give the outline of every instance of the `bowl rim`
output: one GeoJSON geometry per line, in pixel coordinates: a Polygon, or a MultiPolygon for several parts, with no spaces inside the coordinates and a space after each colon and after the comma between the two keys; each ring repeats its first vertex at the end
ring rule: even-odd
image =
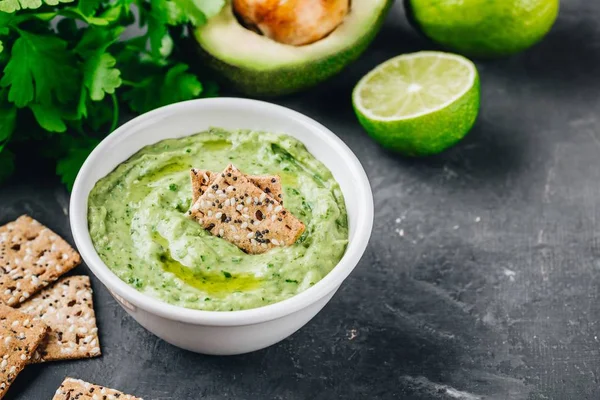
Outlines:
{"type": "Polygon", "coordinates": [[[77,176],[71,193],[69,218],[74,241],[88,267],[113,295],[117,295],[124,301],[149,313],[171,320],[198,325],[217,326],[235,326],[256,324],[280,318],[310,306],[339,287],[357,265],[365,251],[371,235],[374,213],[373,196],[367,175],[359,160],[346,144],[330,130],[311,118],[286,107],[258,100],[228,97],[199,99],[176,103],[159,108],[143,114],[122,125],[105,138],[86,159],[77,176]],[[348,173],[353,176],[355,184],[361,187],[356,216],[356,238],[350,241],[342,258],[328,274],[313,286],[285,300],[257,308],[235,311],[209,311],[192,309],[174,305],[141,292],[128,285],[106,266],[97,253],[92,243],[88,228],[87,211],[87,203],[89,192],[85,192],[84,183],[97,162],[101,162],[103,153],[122,135],[135,131],[135,127],[166,115],[190,112],[199,107],[210,106],[225,107],[235,105],[259,109],[266,113],[278,113],[297,122],[318,133],[324,144],[341,156],[346,164],[348,173]]]}

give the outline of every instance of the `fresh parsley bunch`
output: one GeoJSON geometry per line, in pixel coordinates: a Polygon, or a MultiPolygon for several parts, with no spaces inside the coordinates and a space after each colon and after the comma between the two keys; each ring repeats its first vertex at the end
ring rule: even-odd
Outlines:
{"type": "Polygon", "coordinates": [[[120,112],[142,113],[164,105],[201,96],[215,96],[215,86],[210,82],[201,83],[180,56],[182,52],[175,44],[186,35],[186,26],[203,24],[224,7],[224,0],[0,0],[0,164],[0,182],[14,171],[15,151],[20,142],[37,140],[44,144],[44,153],[57,160],[57,172],[69,189],[82,163],[100,139],[118,126],[120,112]],[[136,25],[145,33],[132,37],[125,33],[127,28],[136,25]]]}

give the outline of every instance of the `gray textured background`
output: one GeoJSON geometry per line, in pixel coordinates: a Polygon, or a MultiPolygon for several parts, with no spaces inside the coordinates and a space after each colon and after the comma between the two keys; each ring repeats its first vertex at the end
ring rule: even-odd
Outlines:
{"type": "MultiPolygon", "coordinates": [[[[441,156],[422,160],[406,160],[382,150],[363,133],[353,114],[349,96],[355,81],[378,63],[399,53],[433,47],[408,28],[400,4],[396,4],[380,36],[361,60],[333,80],[313,91],[276,101],[317,119],[338,134],[358,154],[372,182],[376,209],[374,234],[364,259],[328,306],[311,322],[291,338],[269,349],[238,357],[207,357],[179,350],[150,335],[123,312],[98,281],[94,278],[95,298],[104,355],[99,359],[29,366],[10,391],[7,399],[49,399],[66,374],[113,387],[153,400],[180,399],[337,399],[364,398],[433,400],[516,399],[600,399],[599,313],[600,237],[598,230],[600,191],[600,24],[600,1],[572,0],[564,2],[558,22],[546,41],[526,53],[504,60],[478,63],[482,80],[483,109],[476,127],[462,144],[441,156]]],[[[68,196],[49,171],[45,174],[21,164],[21,182],[0,187],[0,223],[26,212],[70,238],[66,214],[68,196]]],[[[87,273],[85,265],[76,272],[87,273]]]]}

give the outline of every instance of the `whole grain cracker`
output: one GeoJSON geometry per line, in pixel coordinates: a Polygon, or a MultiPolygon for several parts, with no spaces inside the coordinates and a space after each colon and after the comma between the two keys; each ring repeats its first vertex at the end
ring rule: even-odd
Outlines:
{"type": "Polygon", "coordinates": [[[25,301],[32,295],[56,280],[63,274],[69,271],[80,263],[80,256],[69,244],[49,229],[27,215],[23,215],[16,220],[0,227],[0,300],[6,304],[14,306],[25,301]]]}
{"type": "MultiPolygon", "coordinates": [[[[277,175],[247,175],[246,177],[253,183],[272,197],[278,200],[283,206],[283,194],[281,182],[281,178],[277,175]]],[[[192,204],[196,202],[199,197],[203,194],[211,183],[219,174],[206,170],[202,170],[193,168],[190,173],[192,188],[192,204]]]]}
{"type": "Polygon", "coordinates": [[[292,245],[305,230],[304,224],[284,208],[281,204],[251,182],[233,165],[229,165],[212,183],[193,205],[190,211],[192,216],[201,224],[214,235],[221,237],[236,245],[247,253],[254,254],[263,253],[275,247],[292,245]]]}
{"type": "Polygon", "coordinates": [[[92,290],[89,277],[85,276],[72,276],[63,278],[50,287],[43,290],[20,306],[19,310],[32,316],[32,320],[40,320],[49,326],[50,330],[43,343],[38,348],[31,362],[40,362],[97,357],[101,354],[92,297],[92,290]]]}
{"type": "Polygon", "coordinates": [[[119,391],[101,386],[89,383],[79,379],[67,377],[56,391],[52,400],[106,400],[144,400],[141,398],[135,397],[131,395],[127,395],[119,391]]]}
{"type": "Polygon", "coordinates": [[[16,377],[29,361],[46,334],[48,327],[42,322],[33,320],[30,316],[0,303],[0,399],[3,398],[6,392],[16,377]]]}

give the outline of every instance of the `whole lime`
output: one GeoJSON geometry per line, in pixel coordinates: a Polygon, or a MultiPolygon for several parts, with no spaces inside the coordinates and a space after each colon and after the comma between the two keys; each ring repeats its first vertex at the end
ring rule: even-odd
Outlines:
{"type": "Polygon", "coordinates": [[[468,133],[475,123],[480,105],[480,88],[479,77],[475,64],[460,55],[438,52],[417,52],[419,53],[401,55],[391,59],[378,66],[359,81],[353,92],[353,105],[360,123],[371,137],[384,147],[408,156],[423,156],[436,154],[457,143],[468,133]]]}
{"type": "Polygon", "coordinates": [[[510,55],[527,49],[541,40],[549,31],[557,18],[560,0],[404,0],[409,20],[427,37],[449,49],[472,57],[491,58],[510,55]]]}

